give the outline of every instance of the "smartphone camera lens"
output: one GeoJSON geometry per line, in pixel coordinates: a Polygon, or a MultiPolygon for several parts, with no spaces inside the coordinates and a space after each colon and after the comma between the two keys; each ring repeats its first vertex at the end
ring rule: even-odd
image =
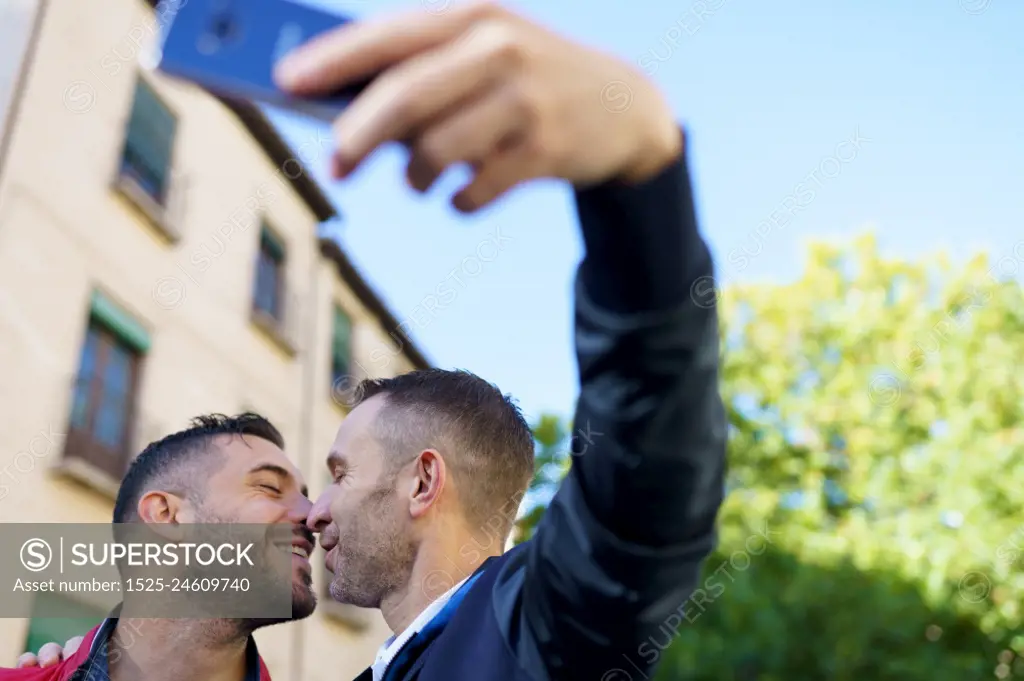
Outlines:
{"type": "Polygon", "coordinates": [[[238,37],[238,26],[234,19],[227,12],[214,17],[209,26],[209,30],[200,37],[197,47],[201,54],[209,55],[214,53],[238,37]]]}
{"type": "Polygon", "coordinates": [[[229,42],[236,34],[236,27],[235,23],[231,17],[227,15],[221,15],[214,20],[212,30],[213,35],[222,42],[229,42]]]}

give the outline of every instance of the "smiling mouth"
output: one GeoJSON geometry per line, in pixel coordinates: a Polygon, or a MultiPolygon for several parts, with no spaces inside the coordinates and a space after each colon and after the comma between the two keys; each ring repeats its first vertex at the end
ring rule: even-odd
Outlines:
{"type": "Polygon", "coordinates": [[[309,551],[305,547],[292,545],[291,549],[291,553],[300,557],[307,560],[309,559],[309,551]]]}

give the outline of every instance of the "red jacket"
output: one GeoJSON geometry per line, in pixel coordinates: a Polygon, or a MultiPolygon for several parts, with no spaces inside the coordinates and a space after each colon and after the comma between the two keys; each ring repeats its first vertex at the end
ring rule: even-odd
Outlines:
{"type": "MultiPolygon", "coordinates": [[[[0,668],[0,681],[70,681],[75,672],[89,661],[94,649],[100,646],[94,646],[99,631],[110,619],[92,629],[85,635],[82,643],[76,652],[61,662],[44,668],[38,667],[32,667],[17,669],[10,669],[0,668]]],[[[259,681],[271,681],[271,677],[267,668],[261,657],[256,654],[259,671],[258,677],[259,681]]],[[[249,644],[255,650],[254,643],[249,644]]]]}

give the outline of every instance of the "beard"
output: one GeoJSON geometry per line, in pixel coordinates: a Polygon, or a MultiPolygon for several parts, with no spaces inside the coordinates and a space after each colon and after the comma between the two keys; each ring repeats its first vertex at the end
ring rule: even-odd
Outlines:
{"type": "Polygon", "coordinates": [[[329,585],[330,596],[337,602],[365,608],[379,608],[384,597],[407,584],[416,555],[416,547],[407,530],[399,520],[393,506],[394,489],[389,486],[381,486],[371,492],[355,513],[347,514],[344,525],[338,524],[339,536],[333,563],[334,574],[329,585]]]}
{"type": "Polygon", "coordinates": [[[239,627],[249,633],[262,627],[304,619],[308,617],[314,612],[317,601],[312,585],[312,581],[309,575],[303,574],[301,584],[293,581],[292,590],[292,613],[290,617],[267,618],[252,618],[238,619],[239,627]]]}
{"type": "MultiPolygon", "coordinates": [[[[292,579],[291,592],[292,613],[290,617],[264,618],[238,618],[224,621],[231,623],[227,629],[235,629],[246,636],[261,627],[307,618],[314,612],[317,602],[316,596],[312,584],[312,578],[309,573],[301,572],[297,579],[292,579]]],[[[192,500],[196,507],[196,524],[214,524],[221,525],[240,524],[236,518],[229,518],[219,514],[198,500],[192,500]]],[[[278,579],[279,577],[266,574],[265,579],[278,579]]]]}

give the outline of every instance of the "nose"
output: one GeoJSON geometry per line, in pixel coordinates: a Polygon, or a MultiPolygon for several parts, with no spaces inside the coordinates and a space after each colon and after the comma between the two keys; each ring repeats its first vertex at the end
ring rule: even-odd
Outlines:
{"type": "Polygon", "coordinates": [[[297,500],[290,505],[288,516],[291,522],[301,525],[305,523],[312,508],[312,504],[308,498],[297,494],[297,500]]]}
{"type": "Polygon", "coordinates": [[[310,507],[306,520],[306,526],[310,531],[318,533],[322,532],[332,521],[332,517],[330,511],[330,497],[329,492],[325,490],[310,507]]]}

